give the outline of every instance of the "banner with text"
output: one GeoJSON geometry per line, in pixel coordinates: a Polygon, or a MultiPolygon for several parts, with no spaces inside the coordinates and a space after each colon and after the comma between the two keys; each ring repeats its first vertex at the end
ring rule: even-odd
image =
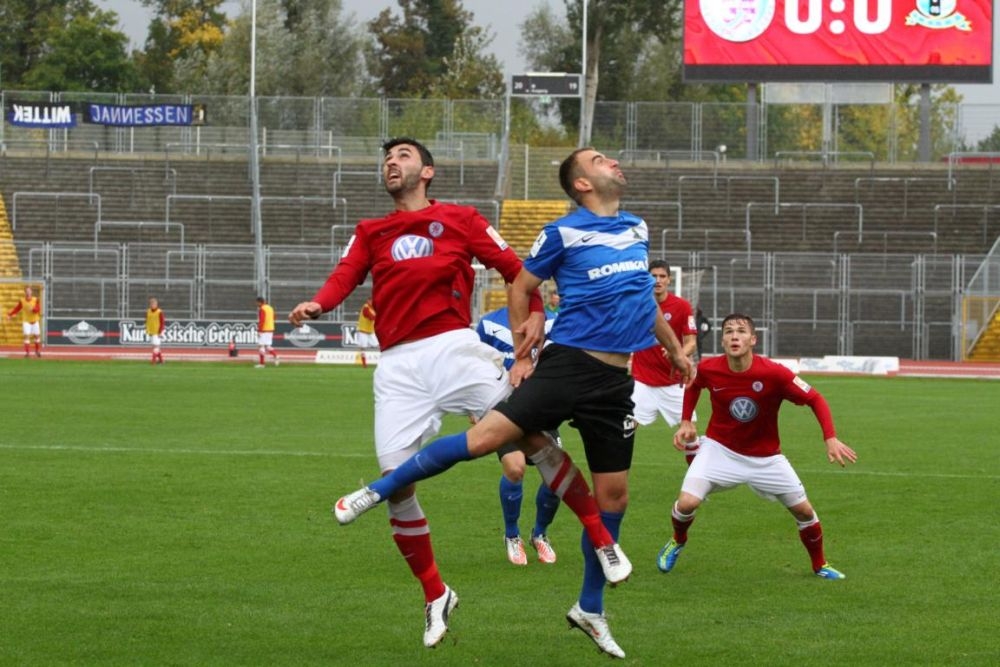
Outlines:
{"type": "MultiPolygon", "coordinates": [[[[49,319],[46,324],[46,344],[65,346],[112,346],[141,347],[150,345],[149,337],[146,333],[144,319],[49,319]]],[[[227,348],[231,341],[241,348],[257,346],[256,322],[216,320],[168,320],[162,339],[163,347],[208,348],[227,348]]],[[[308,322],[296,329],[287,323],[277,323],[273,343],[274,347],[308,349],[333,348],[357,349],[356,322],[308,322]]]]}
{"type": "Polygon", "coordinates": [[[76,127],[76,118],[71,104],[63,103],[21,102],[13,101],[8,104],[7,119],[13,126],[35,128],[71,128],[76,127]]]}
{"type": "Polygon", "coordinates": [[[118,105],[95,103],[85,103],[83,109],[83,120],[87,123],[119,127],[170,126],[187,126],[204,124],[206,119],[206,110],[203,104],[186,105],[180,104],[118,105]]]}

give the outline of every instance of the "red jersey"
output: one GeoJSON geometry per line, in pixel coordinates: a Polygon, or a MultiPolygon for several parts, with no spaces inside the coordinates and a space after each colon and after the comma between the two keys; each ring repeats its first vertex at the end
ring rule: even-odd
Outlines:
{"type": "Polygon", "coordinates": [[[682,419],[690,420],[703,387],[710,390],[712,413],[705,434],[738,454],[759,457],[770,456],[781,453],[778,431],[778,411],[783,400],[787,400],[798,405],[810,405],[822,428],[824,439],[836,436],[828,405],[822,395],[786,367],[765,357],[754,354],[750,368],[742,372],[730,371],[726,355],[705,359],[699,363],[695,380],[685,392],[682,419]]]}
{"type": "MultiPolygon", "coordinates": [[[[521,269],[521,261],[500,236],[473,207],[439,203],[431,199],[431,205],[418,211],[395,211],[382,218],[362,220],[338,264],[313,298],[326,312],[336,307],[371,273],[373,281],[372,302],[378,313],[374,328],[383,351],[404,342],[422,339],[448,331],[467,328],[471,325],[471,299],[474,286],[473,259],[499,271],[507,282],[512,282],[521,269]]],[[[537,295],[532,298],[532,311],[542,311],[541,298],[537,295]]]]}
{"type": "MultiPolygon", "coordinates": [[[[663,347],[658,344],[632,354],[632,372],[634,379],[648,386],[662,387],[679,383],[680,379],[676,375],[671,361],[665,356],[663,347]]],[[[659,305],[665,319],[682,345],[684,336],[697,335],[697,330],[690,302],[669,292],[659,305]]]]}

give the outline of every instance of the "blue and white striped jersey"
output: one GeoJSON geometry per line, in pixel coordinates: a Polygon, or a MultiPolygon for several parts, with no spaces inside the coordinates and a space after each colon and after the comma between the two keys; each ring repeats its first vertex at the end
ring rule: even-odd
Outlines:
{"type": "MultiPolygon", "coordinates": [[[[515,360],[514,355],[513,336],[510,328],[509,311],[506,306],[499,309],[483,314],[477,326],[476,330],[481,340],[504,354],[504,365],[508,370],[512,367],[515,360]]],[[[547,337],[556,317],[555,313],[547,312],[544,328],[547,337]]]]}
{"type": "Polygon", "coordinates": [[[550,335],[553,342],[577,348],[598,351],[628,353],[646,348],[656,343],[653,333],[655,319],[659,312],[652,293],[654,281],[648,271],[648,229],[643,219],[621,210],[616,217],[600,217],[583,207],[543,227],[524,263],[524,268],[540,279],[555,278],[560,293],[560,311],[550,335]]]}

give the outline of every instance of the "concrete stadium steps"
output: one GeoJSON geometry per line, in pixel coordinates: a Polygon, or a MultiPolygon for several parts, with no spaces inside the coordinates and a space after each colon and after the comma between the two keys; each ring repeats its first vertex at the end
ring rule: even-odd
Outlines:
{"type": "MultiPolygon", "coordinates": [[[[0,345],[13,345],[22,341],[22,334],[18,323],[9,319],[5,316],[22,295],[23,286],[19,283],[0,280],[0,345]]],[[[18,261],[18,256],[7,217],[4,197],[0,193],[0,278],[7,279],[19,279],[22,275],[18,261]]]]}
{"type": "MultiPolygon", "coordinates": [[[[1000,232],[1000,175],[987,165],[956,165],[950,176],[944,164],[871,169],[853,166],[795,167],[728,162],[722,165],[675,161],[668,164],[640,163],[623,166],[630,182],[624,207],[644,217],[650,226],[652,251],[746,251],[747,204],[750,204],[750,248],[757,251],[984,254],[1000,232]],[[864,208],[861,235],[854,203],[864,208]]],[[[183,224],[185,243],[251,244],[251,189],[247,161],[227,156],[127,158],[103,155],[98,159],[76,155],[53,157],[0,156],[0,191],[6,198],[10,216],[13,192],[70,192],[76,195],[59,198],[27,196],[18,202],[16,236],[19,240],[92,242],[97,218],[96,202],[86,196],[92,191],[101,196],[101,216],[103,225],[99,237],[100,242],[178,242],[179,227],[164,228],[168,194],[178,194],[170,203],[170,222],[183,224]]],[[[330,246],[335,225],[343,243],[359,219],[384,215],[392,206],[378,178],[376,160],[343,162],[338,180],[334,161],[268,157],[261,161],[262,221],[266,245],[330,246]]],[[[493,197],[497,172],[493,163],[440,161],[430,193],[434,198],[476,205],[520,252],[526,251],[541,224],[519,237],[495,212],[500,206],[493,197]]],[[[552,200],[565,201],[556,183],[555,167],[543,161],[545,168],[531,180],[552,190],[552,200]]],[[[502,208],[513,210],[521,199],[508,199],[502,208]]],[[[557,215],[542,214],[539,224],[557,215]]]]}
{"type": "Polygon", "coordinates": [[[1000,361],[1000,310],[993,315],[989,324],[969,354],[967,358],[971,361],[1000,361]]]}
{"type": "Polygon", "coordinates": [[[569,210],[568,200],[504,200],[500,218],[499,231],[505,240],[519,255],[524,256],[530,248],[544,225],[567,214],[569,210]]]}

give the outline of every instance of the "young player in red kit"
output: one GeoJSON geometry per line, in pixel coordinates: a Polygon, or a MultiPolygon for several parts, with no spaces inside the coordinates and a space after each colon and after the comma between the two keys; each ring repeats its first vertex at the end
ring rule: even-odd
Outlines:
{"type": "MultiPolygon", "coordinates": [[[[395,210],[381,219],[361,220],[336,267],[311,301],[298,304],[288,317],[295,327],[336,307],[372,274],[372,303],[378,314],[374,327],[382,352],[374,377],[376,454],[383,476],[414,455],[439,431],[444,414],[465,414],[481,417],[513,390],[500,352],[482,342],[470,326],[475,260],[498,271],[509,284],[522,271],[520,258],[474,208],[436,202],[427,198],[427,190],[434,176],[433,158],[424,146],[411,138],[399,138],[385,143],[382,170],[386,191],[393,197],[395,210]]],[[[416,497],[413,483],[387,497],[390,526],[398,549],[423,588],[425,599],[424,646],[437,646],[448,629],[449,614],[457,606],[458,596],[441,579],[432,549],[428,521],[416,497]]],[[[541,295],[534,289],[529,318],[519,330],[524,333],[524,350],[541,345],[544,319],[541,295]]],[[[600,525],[599,510],[582,476],[575,474],[572,488],[579,494],[565,501],[574,511],[587,513],[600,525]]],[[[530,435],[540,450],[559,449],[540,434],[530,435]]],[[[595,542],[613,544],[608,530],[595,527],[595,542]]]]}
{"type": "Polygon", "coordinates": [[[752,351],[757,340],[753,320],[744,314],[730,314],[722,322],[722,343],[725,354],[700,362],[695,380],[685,393],[682,420],[674,436],[674,446],[679,449],[698,435],[690,417],[703,389],[709,389],[712,406],[712,414],[698,453],[685,474],[680,494],[672,509],[673,538],[658,553],[657,566],[662,572],[671,572],[687,541],[696,509],[710,493],[746,483],[757,494],[767,499],[780,501],[796,519],[800,538],[810,557],[813,572],[822,579],[841,580],[845,576],[827,563],[824,553],[822,527],[799,478],[781,451],[778,430],[778,411],[783,401],[810,406],[820,424],[829,461],[843,465],[857,460],[856,452],[837,438],[829,406],[821,394],[787,368],[752,351]]]}
{"type": "Polygon", "coordinates": [[[24,295],[8,313],[8,318],[13,319],[20,311],[24,340],[24,357],[30,357],[32,337],[34,340],[34,353],[36,357],[40,357],[40,329],[41,307],[39,299],[33,295],[33,289],[27,285],[24,289],[24,295]]]}
{"type": "Polygon", "coordinates": [[[267,303],[263,296],[257,297],[258,311],[258,320],[257,324],[258,336],[258,364],[254,367],[259,368],[264,368],[266,361],[266,355],[270,355],[275,366],[279,366],[280,362],[278,355],[273,348],[273,335],[275,328],[275,319],[273,307],[267,303]]]}
{"type": "MultiPolygon", "coordinates": [[[[667,356],[663,347],[658,344],[634,353],[631,360],[631,368],[635,383],[632,399],[635,405],[634,416],[640,425],[651,425],[660,414],[672,428],[679,424],[682,410],[684,389],[681,379],[667,356]]],[[[696,349],[698,335],[690,302],[669,291],[671,281],[669,264],[662,260],[652,260],[649,265],[649,271],[654,280],[653,294],[664,319],[681,342],[683,354],[690,359],[696,349]]],[[[685,456],[689,465],[697,451],[698,440],[686,444],[685,456]]],[[[692,422],[697,419],[692,414],[692,422]]]]}

